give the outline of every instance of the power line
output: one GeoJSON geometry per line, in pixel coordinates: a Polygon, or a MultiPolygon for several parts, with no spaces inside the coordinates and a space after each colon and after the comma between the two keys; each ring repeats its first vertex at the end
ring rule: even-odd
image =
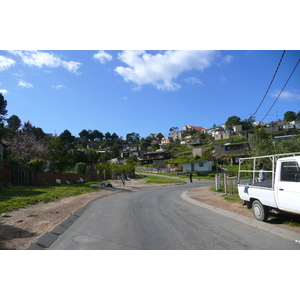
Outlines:
{"type": "Polygon", "coordinates": [[[299,59],[290,75],[282,89],[279,94],[275,100],[273,104],[267,113],[261,121],[262,123],[263,121],[267,116],[268,114],[271,110],[277,101],[283,91],[290,79],[297,67],[300,61],[300,59],[299,59]]]}
{"type": "Polygon", "coordinates": [[[280,65],[284,55],[286,51],[285,49],[282,54],[281,58],[276,69],[272,79],[266,92],[258,107],[251,117],[253,117],[257,112],[265,99],[265,98],[268,93],[273,82],[275,78],[280,65]]]}

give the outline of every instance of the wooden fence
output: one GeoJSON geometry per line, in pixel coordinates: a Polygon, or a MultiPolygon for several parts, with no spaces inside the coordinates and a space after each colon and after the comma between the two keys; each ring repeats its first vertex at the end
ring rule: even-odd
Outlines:
{"type": "Polygon", "coordinates": [[[236,176],[232,177],[227,176],[224,172],[223,174],[219,174],[215,175],[215,187],[217,191],[221,190],[222,185],[224,188],[224,193],[227,194],[232,195],[236,193],[237,189],[237,178],[236,176]]]}
{"type": "Polygon", "coordinates": [[[10,182],[13,184],[32,184],[36,182],[36,172],[33,170],[29,170],[23,169],[21,166],[15,165],[11,166],[10,165],[9,172],[10,182]]]}

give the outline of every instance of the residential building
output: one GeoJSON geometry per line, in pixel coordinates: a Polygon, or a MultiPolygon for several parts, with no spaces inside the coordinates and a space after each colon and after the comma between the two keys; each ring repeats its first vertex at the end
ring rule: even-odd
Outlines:
{"type": "Polygon", "coordinates": [[[247,149],[247,145],[246,143],[234,144],[227,143],[225,144],[216,144],[214,145],[215,149],[215,153],[228,155],[231,154],[239,154],[244,153],[247,149]]]}
{"type": "Polygon", "coordinates": [[[193,138],[195,139],[191,139],[188,143],[189,146],[193,147],[197,146],[204,145],[206,144],[206,140],[205,139],[197,138],[193,138]]]}
{"type": "Polygon", "coordinates": [[[199,131],[202,132],[200,131],[206,132],[206,129],[205,128],[200,126],[196,126],[184,125],[183,127],[183,131],[188,131],[194,129],[195,131],[199,131]]]}
{"type": "Polygon", "coordinates": [[[164,135],[160,133],[156,133],[156,134],[151,133],[150,135],[149,133],[149,137],[153,140],[151,141],[160,142],[161,142],[161,141],[164,137],[164,135]]]}
{"type": "Polygon", "coordinates": [[[126,159],[135,155],[135,156],[139,157],[140,155],[140,151],[139,146],[130,146],[132,147],[127,146],[125,147],[123,147],[123,152],[121,153],[121,157],[123,157],[123,159],[126,159]]]}
{"type": "Polygon", "coordinates": [[[208,150],[202,147],[197,147],[199,148],[193,148],[193,152],[192,153],[193,157],[197,156],[198,155],[200,157],[204,156],[202,155],[208,150]]]}
{"type": "Polygon", "coordinates": [[[231,135],[232,131],[230,130],[225,130],[227,131],[222,131],[215,133],[214,138],[215,140],[228,139],[232,136],[231,135]]]}
{"type": "Polygon", "coordinates": [[[170,154],[168,150],[164,150],[160,149],[159,150],[150,152],[143,153],[141,159],[139,159],[142,163],[147,164],[152,164],[154,160],[161,160],[168,159],[170,158],[170,154]]]}
{"type": "Polygon", "coordinates": [[[204,160],[200,160],[196,161],[182,162],[182,169],[184,173],[192,173],[196,172],[199,174],[207,175],[208,173],[212,171],[212,161],[204,160]]]}
{"type": "Polygon", "coordinates": [[[267,127],[264,128],[264,131],[267,133],[279,132],[279,126],[276,124],[268,124],[267,127]]]}
{"type": "Polygon", "coordinates": [[[293,124],[285,124],[283,127],[283,129],[287,130],[290,129],[294,129],[295,127],[295,125],[293,124]]]}
{"type": "Polygon", "coordinates": [[[242,125],[234,125],[233,127],[233,131],[238,133],[244,131],[242,129],[242,125]]]}
{"type": "Polygon", "coordinates": [[[163,139],[162,137],[161,144],[162,145],[167,145],[173,143],[174,141],[172,137],[164,137],[163,139]]]}

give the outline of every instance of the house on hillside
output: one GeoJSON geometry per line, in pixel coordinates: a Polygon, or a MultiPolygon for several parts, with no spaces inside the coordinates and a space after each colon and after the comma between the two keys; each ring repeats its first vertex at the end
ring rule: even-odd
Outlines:
{"type": "Polygon", "coordinates": [[[231,137],[232,133],[232,132],[233,131],[229,130],[224,131],[226,130],[223,131],[215,132],[214,139],[216,140],[229,139],[231,137]]]}
{"type": "Polygon", "coordinates": [[[199,145],[204,145],[206,144],[206,140],[204,139],[199,138],[195,138],[193,139],[188,142],[188,146],[192,147],[201,146],[199,145]]]}
{"type": "Polygon", "coordinates": [[[152,141],[152,143],[160,143],[161,141],[164,137],[165,136],[161,133],[155,133],[157,134],[150,133],[148,137],[150,137],[152,141]]]}
{"type": "Polygon", "coordinates": [[[184,131],[177,131],[173,133],[172,132],[172,137],[174,141],[179,140],[181,141],[182,139],[182,132],[184,131]]]}
{"type": "Polygon", "coordinates": [[[164,137],[163,139],[162,137],[161,144],[162,145],[167,145],[173,143],[174,141],[172,137],[164,137]]]}
{"type": "Polygon", "coordinates": [[[184,125],[183,127],[183,131],[195,130],[195,131],[199,132],[204,131],[202,132],[206,132],[206,129],[205,128],[200,126],[196,126],[184,125]]]}
{"type": "Polygon", "coordinates": [[[215,153],[220,154],[230,155],[231,154],[240,154],[246,152],[247,148],[247,143],[243,143],[235,144],[228,143],[224,144],[215,144],[214,146],[215,150],[215,153]]]}
{"type": "Polygon", "coordinates": [[[193,157],[197,156],[198,155],[200,157],[202,157],[205,152],[208,151],[208,150],[203,147],[196,147],[198,148],[193,148],[192,151],[193,151],[192,153],[193,157]]]}
{"type": "Polygon", "coordinates": [[[217,132],[223,132],[224,130],[224,128],[222,127],[215,127],[210,129],[209,129],[206,131],[207,133],[210,137],[214,137],[217,132]]]}
{"type": "Polygon", "coordinates": [[[271,122],[269,123],[268,123],[264,129],[265,132],[268,133],[279,132],[279,127],[277,123],[278,122],[271,122]]]}
{"type": "Polygon", "coordinates": [[[244,131],[242,129],[242,125],[234,125],[233,127],[233,131],[237,133],[244,131]]]}
{"type": "Polygon", "coordinates": [[[139,159],[142,164],[154,164],[152,163],[156,160],[161,160],[168,159],[170,158],[170,154],[168,150],[164,150],[158,149],[160,150],[144,153],[143,152],[142,157],[143,158],[139,159]]]}
{"type": "Polygon", "coordinates": [[[127,147],[123,147],[123,151],[122,152],[121,157],[126,160],[127,159],[130,157],[134,156],[134,155],[138,157],[140,156],[140,151],[139,146],[130,146],[132,147],[125,146],[127,147]]]}
{"type": "Polygon", "coordinates": [[[196,172],[197,174],[206,175],[210,172],[212,171],[212,161],[204,160],[200,160],[196,161],[182,162],[182,171],[185,173],[194,173],[196,172]]]}

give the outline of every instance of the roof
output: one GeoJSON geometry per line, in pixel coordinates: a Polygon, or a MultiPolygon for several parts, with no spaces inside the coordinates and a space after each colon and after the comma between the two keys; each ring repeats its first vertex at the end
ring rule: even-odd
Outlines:
{"type": "Polygon", "coordinates": [[[153,134],[155,133],[151,133],[148,135],[156,138],[158,135],[162,135],[163,137],[162,133],[157,133],[153,134]]]}
{"type": "Polygon", "coordinates": [[[196,130],[197,131],[204,131],[202,130],[206,131],[207,130],[203,127],[199,126],[194,126],[186,125],[186,126],[196,130]]]}
{"type": "Polygon", "coordinates": [[[181,162],[182,164],[197,163],[203,162],[207,162],[210,160],[192,160],[194,161],[181,162]]]}

